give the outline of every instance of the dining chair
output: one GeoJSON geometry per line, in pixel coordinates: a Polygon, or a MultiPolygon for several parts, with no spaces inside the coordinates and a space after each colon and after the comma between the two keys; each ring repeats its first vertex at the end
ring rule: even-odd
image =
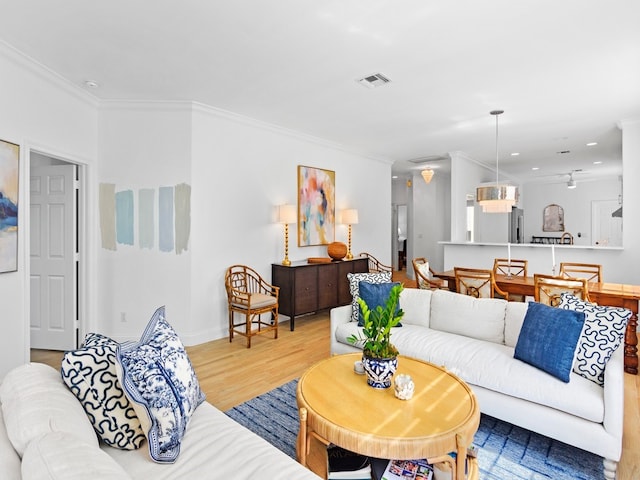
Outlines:
{"type": "MultiPolygon", "coordinates": [[[[528,260],[518,259],[495,258],[493,268],[494,275],[513,276],[527,277],[528,260]]],[[[512,301],[517,301],[524,302],[526,299],[525,295],[511,294],[509,298],[512,301]]]]}
{"type": "Polygon", "coordinates": [[[419,289],[448,289],[448,284],[446,280],[440,279],[434,276],[435,272],[430,268],[429,263],[424,257],[417,257],[412,260],[412,264],[416,281],[416,287],[419,289]]]}
{"type": "Polygon", "coordinates": [[[247,348],[251,348],[251,338],[256,335],[268,332],[274,331],[274,339],[278,338],[278,311],[279,287],[270,284],[265,280],[253,269],[244,265],[233,265],[227,269],[225,276],[225,285],[228,301],[229,323],[229,339],[231,343],[235,333],[247,337],[247,348]],[[236,323],[234,313],[243,314],[244,320],[236,323]],[[270,314],[270,320],[268,321],[262,319],[262,314],[270,314]]]}
{"type": "Polygon", "coordinates": [[[588,281],[584,278],[566,278],[561,276],[557,276],[540,274],[534,274],[534,301],[555,307],[560,304],[562,293],[569,293],[585,301],[590,302],[588,291],[588,281]]]}
{"type": "Polygon", "coordinates": [[[366,252],[359,253],[359,257],[368,258],[368,269],[369,273],[392,272],[392,267],[381,263],[377,258],[370,254],[366,252]]]}
{"type": "Polygon", "coordinates": [[[602,266],[599,264],[579,263],[561,262],[559,272],[560,276],[567,278],[586,278],[588,282],[593,282],[602,283],[602,266]]]}
{"type": "Polygon", "coordinates": [[[494,275],[515,276],[520,276],[527,277],[528,260],[515,259],[495,258],[493,267],[494,275]]]}
{"type": "Polygon", "coordinates": [[[485,269],[478,269],[458,267],[454,267],[456,283],[456,292],[477,298],[496,298],[497,295],[509,301],[509,293],[503,291],[496,285],[493,270],[485,269]]]}

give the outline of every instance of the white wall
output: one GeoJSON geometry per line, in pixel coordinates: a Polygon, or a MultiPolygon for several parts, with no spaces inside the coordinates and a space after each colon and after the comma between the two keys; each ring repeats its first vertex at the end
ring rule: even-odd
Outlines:
{"type": "MultiPolygon", "coordinates": [[[[137,218],[133,246],[117,245],[116,251],[99,248],[101,297],[99,301],[100,329],[117,340],[136,339],[156,307],[166,305],[168,319],[188,346],[228,335],[227,301],[224,286],[224,273],[229,266],[237,263],[250,265],[269,281],[271,277],[271,265],[284,259],[283,227],[276,222],[276,206],[297,201],[297,165],[307,165],[336,171],[336,208],[358,208],[359,223],[353,226],[353,252],[378,252],[383,261],[389,261],[391,207],[390,164],[346,152],[317,140],[204,106],[187,103],[150,103],[106,102],[100,110],[100,161],[99,182],[116,184],[116,191],[130,189],[137,193],[140,188],[156,188],[184,182],[191,185],[191,231],[189,249],[181,255],[140,248],[137,243],[137,218]],[[124,312],[127,322],[120,321],[124,312]]],[[[295,261],[314,256],[326,256],[326,246],[298,247],[296,225],[290,225],[289,258],[295,261]]],[[[348,242],[346,226],[336,225],[336,241],[348,242]]]]}
{"type": "MultiPolygon", "coordinates": [[[[524,215],[524,235],[525,242],[531,242],[531,236],[560,236],[563,232],[543,232],[543,209],[552,202],[559,205],[564,209],[565,231],[573,234],[575,245],[592,245],[591,230],[591,201],[596,200],[618,200],[618,196],[621,192],[621,184],[617,177],[599,179],[595,181],[577,181],[578,185],[575,189],[568,189],[565,183],[550,183],[545,184],[529,183],[524,185],[527,195],[523,203],[524,215]]],[[[624,175],[628,175],[625,170],[624,175]]]]}
{"type": "Polygon", "coordinates": [[[99,183],[114,183],[116,191],[132,190],[134,194],[134,242],[133,246],[117,244],[115,252],[98,245],[98,265],[100,292],[98,297],[99,331],[118,340],[137,339],[156,308],[165,305],[167,317],[179,334],[189,331],[192,252],[190,248],[180,254],[159,251],[158,220],[156,215],[154,248],[140,248],[138,232],[138,191],[143,188],[155,190],[155,213],[157,214],[158,189],[182,183],[191,184],[191,131],[192,108],[190,103],[162,103],[104,102],[100,109],[99,136],[99,183]],[[122,313],[127,321],[122,323],[122,313]]]}
{"type": "Polygon", "coordinates": [[[413,182],[413,200],[412,231],[413,245],[408,248],[407,261],[411,265],[412,258],[423,257],[427,259],[434,270],[443,269],[443,248],[438,242],[447,239],[451,231],[451,205],[450,201],[451,193],[451,176],[438,170],[429,184],[425,183],[419,172],[414,175],[413,182]]]}
{"type": "Polygon", "coordinates": [[[29,294],[29,209],[28,205],[29,171],[29,152],[33,149],[88,165],[89,177],[96,159],[97,131],[97,114],[94,100],[74,86],[27,60],[8,46],[0,43],[0,101],[2,108],[0,116],[0,139],[21,145],[19,200],[18,272],[0,274],[0,301],[2,305],[2,334],[0,338],[0,378],[12,368],[29,360],[29,294]]]}
{"type": "MultiPolygon", "coordinates": [[[[227,335],[228,321],[224,283],[224,274],[227,267],[237,263],[250,265],[267,279],[271,280],[271,264],[281,262],[284,257],[283,226],[276,223],[276,205],[297,203],[297,165],[306,165],[335,171],[337,209],[357,208],[360,222],[352,227],[352,248],[354,255],[366,250],[377,256],[383,263],[390,264],[391,238],[391,165],[347,152],[312,138],[204,107],[195,107],[193,119],[192,208],[192,242],[191,301],[193,321],[192,330],[187,333],[187,342],[202,341],[227,335]]],[[[297,247],[297,225],[290,225],[289,258],[294,261],[316,256],[326,256],[326,246],[297,247]]],[[[347,226],[336,225],[336,241],[347,243],[347,226]]]]}

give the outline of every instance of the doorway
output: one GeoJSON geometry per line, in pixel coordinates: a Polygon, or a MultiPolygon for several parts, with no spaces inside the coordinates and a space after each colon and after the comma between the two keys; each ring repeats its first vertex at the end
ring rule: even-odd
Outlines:
{"type": "Polygon", "coordinates": [[[621,207],[620,203],[616,200],[594,200],[592,203],[592,245],[615,247],[622,247],[622,217],[614,216],[613,213],[621,207]]]}
{"type": "Polygon", "coordinates": [[[31,349],[68,350],[77,348],[79,341],[79,331],[83,301],[80,287],[80,276],[81,216],[82,208],[80,191],[83,166],[31,150],[30,155],[29,210],[30,259],[29,298],[30,322],[30,345],[31,349]]]}
{"type": "Polygon", "coordinates": [[[407,269],[407,246],[408,230],[407,209],[407,205],[397,205],[397,245],[398,271],[402,271],[407,269]]]}

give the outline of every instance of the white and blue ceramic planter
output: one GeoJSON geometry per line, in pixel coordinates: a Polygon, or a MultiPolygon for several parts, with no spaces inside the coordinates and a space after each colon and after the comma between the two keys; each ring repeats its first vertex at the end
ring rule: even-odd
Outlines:
{"type": "Polygon", "coordinates": [[[396,357],[382,359],[370,357],[363,355],[362,360],[365,372],[367,376],[367,384],[375,388],[390,388],[392,378],[397,368],[398,363],[396,357]]]}

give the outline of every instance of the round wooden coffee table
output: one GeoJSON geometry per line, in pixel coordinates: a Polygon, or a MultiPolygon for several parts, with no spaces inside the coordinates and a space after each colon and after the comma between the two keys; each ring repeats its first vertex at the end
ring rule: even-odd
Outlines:
{"type": "Polygon", "coordinates": [[[314,365],[300,377],[297,389],[297,400],[300,416],[300,427],[297,446],[298,461],[326,479],[326,445],[332,443],[350,451],[377,458],[396,459],[427,459],[431,463],[448,462],[453,472],[453,478],[460,480],[477,478],[477,463],[475,458],[468,458],[465,474],[467,450],[479,425],[480,413],[475,395],[463,381],[443,368],[412,358],[399,356],[397,374],[410,374],[415,384],[415,391],[411,400],[403,401],[395,397],[393,387],[386,389],[376,389],[367,385],[365,376],[354,373],[354,362],[362,358],[360,353],[333,356],[314,365]],[[452,451],[456,453],[456,460],[451,455],[452,451]]]}

